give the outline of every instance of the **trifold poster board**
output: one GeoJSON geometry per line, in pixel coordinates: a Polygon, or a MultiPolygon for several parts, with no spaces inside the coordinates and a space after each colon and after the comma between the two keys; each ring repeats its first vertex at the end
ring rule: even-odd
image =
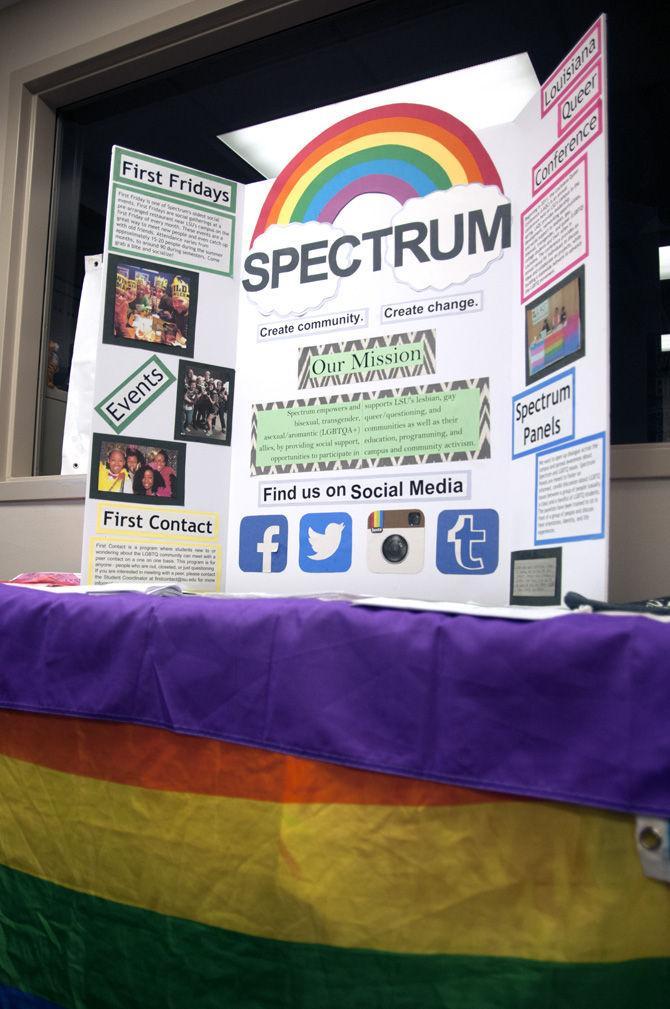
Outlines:
{"type": "Polygon", "coordinates": [[[105,250],[105,294],[100,323],[92,451],[82,567],[87,582],[176,581],[194,590],[279,593],[346,592],[485,603],[556,604],[568,588],[603,598],[607,576],[608,281],[605,20],[591,27],[514,121],[476,132],[445,108],[408,101],[380,105],[372,95],[365,111],[335,120],[323,109],[325,129],[297,152],[275,179],[245,186],[122,148],[113,151],[105,250]]]}

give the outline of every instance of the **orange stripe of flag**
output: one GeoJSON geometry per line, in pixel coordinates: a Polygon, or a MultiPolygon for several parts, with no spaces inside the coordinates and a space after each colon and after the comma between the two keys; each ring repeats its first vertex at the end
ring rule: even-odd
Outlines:
{"type": "Polygon", "coordinates": [[[402,806],[444,806],[488,803],[508,798],[498,794],[362,770],[220,741],[178,734],[162,729],[137,725],[0,710],[0,752],[8,756],[67,773],[152,789],[287,803],[330,803],[402,806]]]}

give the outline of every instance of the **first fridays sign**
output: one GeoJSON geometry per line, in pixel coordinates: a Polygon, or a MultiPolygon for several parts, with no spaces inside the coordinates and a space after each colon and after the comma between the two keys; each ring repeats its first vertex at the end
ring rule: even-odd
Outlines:
{"type": "Polygon", "coordinates": [[[568,587],[599,597],[606,593],[606,476],[608,340],[604,24],[602,17],[583,37],[514,123],[476,133],[444,109],[407,102],[370,108],[333,124],[298,152],[275,180],[244,186],[119,148],[113,157],[106,242],[106,286],[96,380],[96,418],[82,567],[89,582],[174,580],[194,589],[289,593],[334,590],[440,599],[536,603],[557,602],[568,587]]]}

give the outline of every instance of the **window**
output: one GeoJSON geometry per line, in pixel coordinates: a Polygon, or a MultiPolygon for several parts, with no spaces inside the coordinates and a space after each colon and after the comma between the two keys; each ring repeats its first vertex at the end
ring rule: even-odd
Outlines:
{"type": "MultiPolygon", "coordinates": [[[[59,472],[59,446],[53,428],[63,410],[84,258],[102,249],[110,147],[116,143],[245,182],[260,176],[216,138],[221,133],[387,87],[527,51],[541,81],[601,11],[601,5],[566,1],[554,10],[527,1],[508,6],[484,2],[451,3],[416,0],[411,6],[399,0],[375,0],[267,36],[261,21],[255,31],[265,36],[218,54],[184,64],[86,100],[62,104],[58,109],[58,138],[41,371],[42,438],[35,455],[35,473],[59,472]]],[[[670,196],[662,183],[663,135],[657,124],[667,121],[668,71],[660,53],[660,41],[667,32],[667,13],[637,8],[632,18],[629,5],[619,1],[608,6],[611,246],[612,442],[623,443],[670,440],[670,352],[661,350],[661,334],[670,332],[668,280],[660,281],[658,247],[670,245],[670,196]]]]}

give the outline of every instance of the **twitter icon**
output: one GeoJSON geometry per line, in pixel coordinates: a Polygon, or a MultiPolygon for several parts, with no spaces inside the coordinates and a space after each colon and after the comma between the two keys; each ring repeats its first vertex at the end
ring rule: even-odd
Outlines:
{"type": "Polygon", "coordinates": [[[299,566],[302,571],[310,573],[321,573],[344,572],[350,569],[352,554],[352,520],[350,515],[346,513],[329,512],[331,513],[310,513],[302,516],[300,525],[299,544],[299,566]]]}

